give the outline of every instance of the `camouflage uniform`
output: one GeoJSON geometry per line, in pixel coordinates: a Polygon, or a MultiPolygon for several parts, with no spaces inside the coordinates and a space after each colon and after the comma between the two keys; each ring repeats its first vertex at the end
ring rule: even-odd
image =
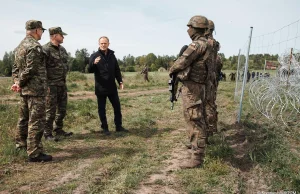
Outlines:
{"type": "MultiPolygon", "coordinates": [[[[46,127],[44,132],[44,136],[46,137],[51,135],[52,137],[53,126],[54,124],[54,132],[58,132],[62,131],[63,125],[63,120],[66,114],[67,102],[67,96],[66,77],[68,70],[68,64],[67,66],[68,59],[68,55],[66,49],[60,45],[56,46],[51,41],[46,44],[43,47],[44,52],[46,57],[46,66],[48,74],[48,79],[49,91],[46,98],[46,127]]],[[[49,28],[50,35],[57,34],[68,35],[62,31],[60,27],[49,28]]]]}
{"type": "MultiPolygon", "coordinates": [[[[15,61],[13,65],[12,72],[13,81],[18,84],[21,88],[20,114],[17,126],[16,139],[16,148],[27,148],[27,153],[30,158],[34,158],[43,153],[43,147],[41,141],[44,129],[46,112],[45,111],[45,99],[47,87],[47,82],[46,67],[44,61],[44,56],[41,45],[34,37],[27,35],[14,51],[15,55],[15,61]]],[[[29,30],[38,28],[42,28],[42,23],[39,21],[31,20],[26,23],[26,29],[29,30]]]]}
{"type": "MultiPolygon", "coordinates": [[[[206,115],[205,107],[206,101],[206,82],[208,75],[208,66],[210,66],[211,60],[211,46],[207,42],[207,40],[204,36],[204,34],[200,34],[194,33],[192,34],[188,31],[193,41],[184,52],[182,56],[177,59],[174,64],[170,69],[171,74],[179,72],[178,75],[183,84],[182,91],[182,96],[184,117],[188,125],[187,130],[189,140],[191,144],[190,159],[189,163],[187,167],[195,167],[202,164],[204,157],[206,142],[205,143],[206,137],[207,124],[205,119],[206,115]]],[[[208,24],[208,22],[206,18],[202,16],[193,16],[188,25],[192,26],[191,22],[194,20],[199,20],[204,22],[204,26],[198,26],[205,29],[208,24]]]]}
{"type": "Polygon", "coordinates": [[[221,59],[218,55],[219,47],[220,47],[219,42],[214,39],[212,33],[214,29],[214,24],[210,19],[209,22],[209,29],[210,31],[208,35],[208,42],[212,48],[211,59],[211,64],[208,68],[209,75],[207,81],[206,99],[207,101],[206,107],[207,118],[206,116],[208,127],[207,135],[210,136],[215,132],[217,132],[217,126],[218,116],[216,100],[217,91],[218,83],[218,79],[217,79],[220,75],[221,70],[222,68],[222,64],[221,59]]]}
{"type": "Polygon", "coordinates": [[[144,81],[145,81],[149,82],[148,75],[148,67],[146,66],[141,72],[141,74],[144,74],[144,81]]]}

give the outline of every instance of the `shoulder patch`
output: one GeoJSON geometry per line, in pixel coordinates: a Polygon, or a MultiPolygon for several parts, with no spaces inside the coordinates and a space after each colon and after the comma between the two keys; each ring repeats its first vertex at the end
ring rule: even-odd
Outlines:
{"type": "Polygon", "coordinates": [[[198,44],[194,42],[192,42],[184,52],[182,55],[182,56],[187,57],[193,53],[198,47],[198,44]]]}
{"type": "Polygon", "coordinates": [[[37,51],[40,53],[41,52],[41,48],[39,47],[37,47],[37,51]]]}

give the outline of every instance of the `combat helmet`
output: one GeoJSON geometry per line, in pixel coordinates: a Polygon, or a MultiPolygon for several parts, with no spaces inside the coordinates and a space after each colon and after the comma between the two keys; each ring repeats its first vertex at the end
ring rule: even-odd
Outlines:
{"type": "Polygon", "coordinates": [[[187,25],[188,26],[190,26],[194,28],[208,28],[209,23],[208,22],[207,18],[203,16],[199,15],[195,15],[197,16],[193,16],[189,21],[187,25]]]}
{"type": "Polygon", "coordinates": [[[208,28],[212,31],[216,30],[215,29],[215,26],[213,21],[212,20],[208,20],[208,28]]]}

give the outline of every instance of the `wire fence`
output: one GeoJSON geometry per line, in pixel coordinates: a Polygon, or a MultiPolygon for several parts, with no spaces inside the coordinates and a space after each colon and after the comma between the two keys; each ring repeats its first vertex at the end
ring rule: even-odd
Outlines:
{"type": "Polygon", "coordinates": [[[253,107],[268,119],[273,122],[287,126],[287,127],[299,125],[297,121],[300,117],[300,56],[300,50],[296,49],[300,47],[300,19],[294,22],[272,32],[258,36],[250,37],[247,43],[240,49],[239,54],[236,75],[235,101],[240,103],[237,118],[238,122],[242,112],[242,103],[248,103],[243,101],[243,91],[248,91],[251,106],[253,107]],[[255,54],[270,55],[274,55],[278,56],[277,62],[277,66],[269,65],[268,61],[265,61],[264,70],[250,72],[246,67],[250,63],[246,61],[248,52],[251,55],[255,54]],[[249,44],[249,40],[251,44],[249,51],[247,45],[249,44]],[[266,71],[266,67],[272,70],[266,71]],[[246,84],[242,84],[245,79],[246,84]]]}

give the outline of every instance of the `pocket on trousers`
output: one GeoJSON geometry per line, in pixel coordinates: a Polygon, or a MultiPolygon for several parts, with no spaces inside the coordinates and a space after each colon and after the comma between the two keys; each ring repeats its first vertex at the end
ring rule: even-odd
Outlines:
{"type": "Polygon", "coordinates": [[[203,116],[202,112],[203,112],[202,102],[201,100],[197,103],[196,103],[188,108],[187,109],[188,115],[189,113],[190,120],[194,120],[194,121],[198,120],[202,120],[201,119],[203,116]]]}

